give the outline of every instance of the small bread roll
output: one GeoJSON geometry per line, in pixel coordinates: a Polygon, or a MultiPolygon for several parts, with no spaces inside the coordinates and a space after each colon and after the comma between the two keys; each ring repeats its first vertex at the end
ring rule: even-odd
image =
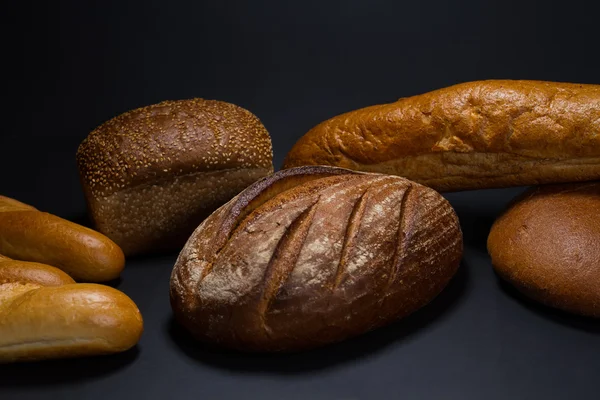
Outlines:
{"type": "Polygon", "coordinates": [[[140,312],[131,299],[121,292],[110,287],[94,284],[76,284],[63,272],[53,267],[35,263],[13,261],[4,257],[0,259],[0,363],[95,355],[122,352],[132,347],[138,342],[143,330],[143,322],[140,312]]]}
{"type": "Polygon", "coordinates": [[[17,260],[44,263],[61,269],[78,281],[89,282],[103,282],[118,278],[125,265],[125,258],[123,252],[115,243],[105,236],[93,230],[48,213],[42,212],[31,206],[10,198],[0,196],[0,253],[17,260]]]}
{"type": "Polygon", "coordinates": [[[43,286],[61,286],[67,284],[76,283],[69,275],[57,268],[44,264],[31,262],[17,261],[8,258],[4,256],[0,255],[0,284],[11,283],[28,283],[37,284],[43,286]]]}
{"type": "Polygon", "coordinates": [[[600,181],[591,183],[545,186],[532,189],[521,196],[494,224],[488,238],[488,248],[496,273],[526,295],[544,304],[570,312],[587,316],[600,317],[600,222],[597,218],[600,214],[600,181]]]}

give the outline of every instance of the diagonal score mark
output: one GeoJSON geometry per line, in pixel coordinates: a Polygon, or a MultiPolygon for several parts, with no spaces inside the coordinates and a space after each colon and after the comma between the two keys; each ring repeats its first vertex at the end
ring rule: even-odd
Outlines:
{"type": "Polygon", "coordinates": [[[347,268],[349,258],[349,254],[355,243],[365,210],[368,197],[369,185],[356,201],[350,214],[348,221],[343,243],[340,260],[338,264],[331,289],[334,290],[340,285],[342,278],[347,268]]]}
{"type": "Polygon", "coordinates": [[[387,292],[395,280],[399,272],[401,261],[406,251],[407,242],[409,238],[404,234],[406,227],[406,219],[405,214],[407,201],[411,192],[412,192],[413,186],[409,185],[405,191],[401,200],[398,227],[396,234],[396,241],[397,245],[395,251],[392,264],[389,275],[388,282],[386,286],[386,292],[387,292]]]}
{"type": "MultiPolygon", "coordinates": [[[[213,268],[222,251],[223,251],[226,245],[232,237],[235,229],[230,229],[224,235],[219,232],[212,238],[213,243],[216,242],[217,250],[208,258],[206,267],[204,268],[198,281],[199,286],[204,280],[213,270],[213,268]]],[[[219,224],[219,229],[223,230],[225,224],[229,222],[227,215],[219,224]]],[[[236,220],[235,223],[239,225],[239,221],[236,220]]]]}
{"type": "MultiPolygon", "coordinates": [[[[207,265],[203,270],[198,282],[199,285],[213,270],[214,265],[229,242],[233,238],[244,222],[252,212],[280,194],[300,185],[304,182],[308,182],[314,179],[309,176],[307,180],[294,176],[295,183],[290,185],[290,180],[282,180],[267,188],[262,188],[263,192],[259,194],[246,203],[244,200],[239,200],[231,205],[220,223],[219,232],[227,232],[224,234],[216,236],[213,240],[213,246],[217,248],[207,261],[207,265]]],[[[343,184],[345,182],[338,182],[329,187],[330,189],[343,184]]]]}
{"type": "Polygon", "coordinates": [[[267,265],[263,279],[263,288],[261,297],[258,304],[258,312],[266,331],[267,329],[266,320],[266,315],[274,299],[278,292],[285,283],[295,267],[309,231],[312,225],[313,220],[320,197],[316,201],[294,219],[286,229],[276,246],[272,256],[267,265]]]}

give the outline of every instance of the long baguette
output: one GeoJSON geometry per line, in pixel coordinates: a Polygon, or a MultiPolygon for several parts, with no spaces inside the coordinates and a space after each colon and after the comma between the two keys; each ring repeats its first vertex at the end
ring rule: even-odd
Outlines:
{"type": "Polygon", "coordinates": [[[374,106],[346,113],[319,124],[298,141],[285,159],[284,168],[306,165],[329,165],[363,171],[399,175],[441,191],[449,191],[590,180],[600,179],[600,85],[593,85],[532,81],[493,80],[466,83],[399,100],[394,103],[374,106]]]}
{"type": "Polygon", "coordinates": [[[125,260],[122,250],[112,241],[100,233],[48,213],[41,212],[33,207],[0,195],[0,253],[17,260],[37,262],[48,264],[61,269],[78,281],[91,282],[102,282],[117,278],[120,274],[124,266],[125,260]]]}

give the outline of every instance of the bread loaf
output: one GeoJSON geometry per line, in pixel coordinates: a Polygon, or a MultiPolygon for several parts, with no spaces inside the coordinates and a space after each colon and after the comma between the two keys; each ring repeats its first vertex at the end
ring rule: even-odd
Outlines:
{"type": "Polygon", "coordinates": [[[90,229],[50,214],[39,211],[33,207],[0,195],[0,253],[17,260],[44,263],[61,269],[78,281],[93,282],[100,282],[115,279],[119,276],[124,266],[125,261],[123,253],[117,245],[105,236],[90,229]]]}
{"type": "Polygon", "coordinates": [[[588,316],[600,317],[600,222],[597,218],[600,214],[600,182],[544,186],[529,190],[508,209],[494,224],[488,238],[488,249],[497,274],[526,295],[542,303],[567,311],[588,316]]]}
{"type": "Polygon", "coordinates": [[[7,283],[31,283],[43,286],[61,286],[67,284],[76,283],[71,277],[59,269],[54,267],[39,263],[16,261],[1,255],[0,256],[0,285],[7,283]]]}
{"type": "Polygon", "coordinates": [[[399,175],[441,191],[450,191],[591,180],[600,179],[600,85],[592,85],[531,81],[490,80],[460,84],[421,95],[401,99],[394,103],[369,107],[335,117],[316,126],[297,142],[285,159],[284,168],[306,165],[330,165],[357,170],[399,175]]]}
{"type": "Polygon", "coordinates": [[[296,351],[338,341],[384,325],[413,312],[429,302],[443,289],[458,268],[462,250],[462,236],[456,215],[446,200],[433,190],[399,177],[360,173],[342,169],[325,167],[300,167],[276,173],[254,184],[210,216],[193,233],[178,258],[171,277],[171,302],[175,317],[198,339],[245,351],[296,351]]]}
{"type": "Polygon", "coordinates": [[[0,363],[115,353],[127,350],[137,343],[142,333],[143,323],[140,313],[133,301],[117,290],[110,287],[94,284],[75,284],[61,271],[52,267],[34,263],[10,261],[3,259],[0,263],[0,363]]]}
{"type": "Polygon", "coordinates": [[[131,111],[112,119],[91,132],[78,149],[77,158],[81,180],[91,216],[96,228],[113,240],[129,255],[175,249],[180,250],[188,237],[203,219],[250,184],[273,171],[271,142],[268,132],[256,117],[248,111],[229,103],[199,99],[168,101],[131,111]]]}

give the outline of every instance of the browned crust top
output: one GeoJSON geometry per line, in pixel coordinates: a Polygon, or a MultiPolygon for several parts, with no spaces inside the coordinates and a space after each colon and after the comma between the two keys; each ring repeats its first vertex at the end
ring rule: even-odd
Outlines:
{"type": "Polygon", "coordinates": [[[339,340],[374,328],[413,311],[432,299],[445,285],[456,270],[462,251],[462,237],[455,213],[445,199],[433,190],[399,177],[315,166],[289,169],[261,180],[219,209],[198,227],[180,254],[171,277],[171,300],[176,317],[200,339],[218,342],[238,349],[275,351],[307,348],[339,340]]]}
{"type": "Polygon", "coordinates": [[[71,277],[59,269],[48,265],[38,263],[18,261],[13,260],[0,254],[0,285],[7,283],[29,283],[44,286],[62,286],[60,285],[75,283],[71,277]]]}
{"type": "Polygon", "coordinates": [[[527,157],[561,159],[576,157],[600,157],[600,85],[518,80],[489,80],[464,83],[420,95],[401,99],[393,103],[373,106],[336,116],[316,126],[298,141],[285,160],[284,168],[310,164],[330,165],[377,164],[402,157],[449,151],[462,153],[477,152],[508,153],[527,157]]]}
{"type": "Polygon", "coordinates": [[[245,168],[257,168],[272,169],[272,148],[269,134],[257,117],[241,107],[226,102],[196,98],[189,100],[167,101],[130,111],[111,119],[94,130],[81,144],[77,153],[77,160],[82,180],[95,196],[107,196],[115,192],[147,182],[195,172],[245,168]]]}
{"type": "Polygon", "coordinates": [[[516,199],[511,206],[493,225],[488,240],[488,248],[496,271],[504,278],[531,297],[544,303],[573,312],[600,317],[600,293],[598,289],[600,282],[600,225],[598,218],[600,211],[600,182],[552,185],[532,188],[516,199]]]}

